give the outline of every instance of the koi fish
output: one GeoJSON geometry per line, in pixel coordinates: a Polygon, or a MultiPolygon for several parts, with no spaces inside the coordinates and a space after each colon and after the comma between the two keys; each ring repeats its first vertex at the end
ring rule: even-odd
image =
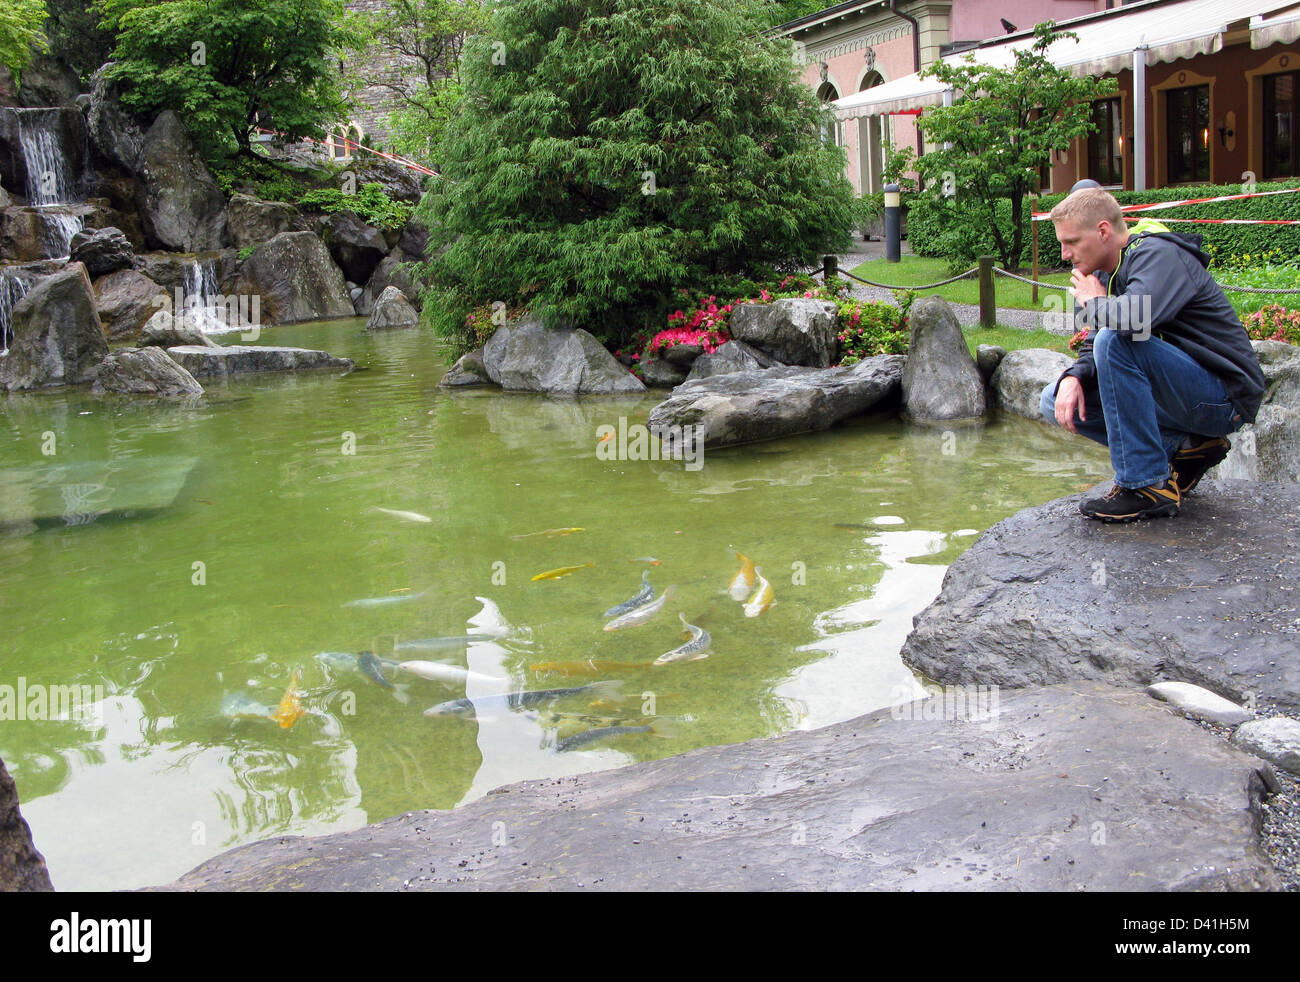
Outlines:
{"type": "Polygon", "coordinates": [[[554,579],[569,575],[579,570],[592,567],[596,564],[592,562],[579,565],[562,567],[544,572],[533,576],[529,582],[532,582],[549,579],[554,579]]]}
{"type": "Polygon", "coordinates": [[[397,665],[397,669],[427,680],[459,684],[471,681],[503,684],[507,680],[478,673],[456,666],[418,660],[401,662],[397,665]]]}
{"type": "Polygon", "coordinates": [[[658,566],[662,565],[662,561],[652,557],[636,557],[627,561],[630,563],[645,563],[651,566],[658,566]]]}
{"type": "Polygon", "coordinates": [[[346,602],[341,606],[365,608],[375,607],[407,602],[418,599],[426,595],[430,591],[426,590],[419,593],[395,596],[364,598],[346,602]]]}
{"type": "Polygon", "coordinates": [[[648,571],[643,571],[642,578],[642,588],[632,598],[604,612],[603,617],[608,618],[616,617],[649,603],[654,598],[654,590],[649,582],[648,571]]]}
{"type": "Polygon", "coordinates": [[[652,664],[658,666],[680,661],[700,660],[708,657],[707,651],[711,643],[711,636],[704,629],[686,622],[683,614],[679,614],[679,618],[685,630],[683,634],[689,634],[690,640],[686,643],[658,657],[652,664]]]}
{"type": "Polygon", "coordinates": [[[424,716],[432,718],[442,716],[463,715],[476,715],[479,710],[528,708],[555,699],[583,694],[588,694],[615,699],[622,698],[622,681],[603,681],[577,687],[522,691],[482,697],[458,699],[438,704],[424,711],[424,716]]]}
{"type": "Polygon", "coordinates": [[[269,717],[278,722],[281,728],[290,729],[305,713],[301,704],[301,695],[297,688],[300,672],[295,669],[292,674],[289,684],[276,710],[269,717]]]}
{"type": "Polygon", "coordinates": [[[390,509],[377,506],[371,506],[372,509],[389,515],[404,521],[422,523],[433,523],[433,518],[416,512],[390,509]]]}
{"type": "Polygon", "coordinates": [[[623,726],[619,725],[595,727],[560,740],[556,745],[556,751],[561,752],[571,751],[590,743],[632,733],[650,733],[662,737],[676,736],[676,730],[667,721],[657,720],[650,724],[635,726],[623,726]]]}
{"type": "Polygon", "coordinates": [[[511,536],[513,541],[519,541],[537,537],[549,537],[562,536],[585,531],[584,527],[567,527],[563,528],[549,529],[541,531],[511,536]]]}
{"type": "Polygon", "coordinates": [[[231,719],[252,718],[269,719],[273,718],[271,707],[258,702],[243,692],[236,692],[225,695],[221,707],[221,714],[231,719]]]}
{"type": "Polygon", "coordinates": [[[761,575],[761,568],[756,570],[758,586],[743,609],[746,617],[756,617],[768,609],[774,601],[774,591],[771,584],[761,575]]]}
{"type": "Polygon", "coordinates": [[[438,637],[412,640],[398,643],[394,645],[394,651],[432,651],[453,650],[466,647],[469,643],[483,640],[483,635],[473,636],[460,636],[438,637]]]}
{"type": "Polygon", "coordinates": [[[660,598],[633,610],[611,621],[604,626],[605,631],[613,631],[643,624],[664,608],[666,603],[675,593],[675,585],[671,585],[665,589],[660,598]]]}
{"type": "Polygon", "coordinates": [[[744,602],[755,586],[755,568],[752,560],[737,552],[736,556],[742,561],[742,567],[734,576],[729,586],[729,595],[738,602],[744,602]]]}

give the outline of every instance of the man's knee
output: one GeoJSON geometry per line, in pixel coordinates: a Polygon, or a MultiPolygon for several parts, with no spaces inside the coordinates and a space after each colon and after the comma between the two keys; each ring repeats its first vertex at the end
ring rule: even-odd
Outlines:
{"type": "Polygon", "coordinates": [[[1052,382],[1045,386],[1040,397],[1040,412],[1044,419],[1048,422],[1056,426],[1055,406],[1057,382],[1052,382]]]}

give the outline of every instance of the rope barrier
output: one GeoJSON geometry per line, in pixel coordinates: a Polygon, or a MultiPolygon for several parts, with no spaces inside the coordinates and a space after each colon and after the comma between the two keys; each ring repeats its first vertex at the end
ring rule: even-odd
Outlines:
{"type": "Polygon", "coordinates": [[[993,273],[1002,276],[1023,282],[1031,285],[1035,285],[1043,289],[1049,289],[1061,291],[1067,291],[1071,288],[1063,285],[1052,284],[1041,280],[1036,281],[1013,273],[996,266],[992,268],[993,273]]]}

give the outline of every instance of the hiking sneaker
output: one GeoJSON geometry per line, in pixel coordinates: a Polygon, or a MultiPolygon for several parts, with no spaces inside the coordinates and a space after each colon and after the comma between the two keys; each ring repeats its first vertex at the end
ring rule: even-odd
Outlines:
{"type": "Polygon", "coordinates": [[[1207,471],[1223,461],[1229,453],[1232,444],[1225,438],[1206,438],[1197,445],[1188,449],[1180,449],[1171,460],[1171,480],[1178,485],[1180,495],[1186,495],[1194,489],[1207,471]]]}
{"type": "Polygon", "coordinates": [[[1166,516],[1173,517],[1178,516],[1181,499],[1179,486],[1170,478],[1157,486],[1128,489],[1115,484],[1104,496],[1087,500],[1080,504],[1080,512],[1086,517],[1108,522],[1122,522],[1166,516]]]}

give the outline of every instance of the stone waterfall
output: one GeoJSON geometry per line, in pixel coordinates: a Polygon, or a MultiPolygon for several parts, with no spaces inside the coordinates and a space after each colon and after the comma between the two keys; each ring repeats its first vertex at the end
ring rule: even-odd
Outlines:
{"type": "Polygon", "coordinates": [[[56,134],[57,109],[25,108],[16,110],[26,173],[26,189],[29,205],[41,211],[45,226],[45,242],[48,258],[67,258],[71,239],[83,226],[82,218],[63,207],[74,203],[78,197],[76,183],[56,134]]]}

